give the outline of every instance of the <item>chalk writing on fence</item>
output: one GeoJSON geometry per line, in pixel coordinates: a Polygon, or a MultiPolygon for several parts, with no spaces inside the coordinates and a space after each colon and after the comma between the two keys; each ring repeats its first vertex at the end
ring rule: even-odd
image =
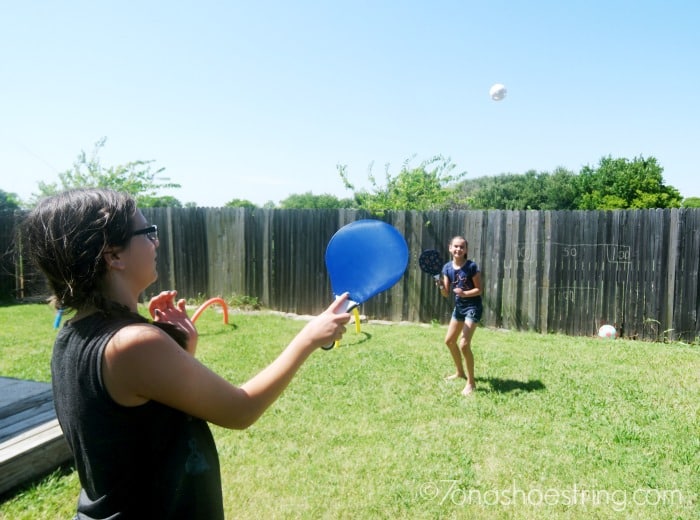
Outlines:
{"type": "MultiPolygon", "coordinates": [[[[578,244],[560,243],[552,242],[552,253],[561,259],[574,261],[595,259],[600,249],[605,250],[604,260],[610,263],[625,264],[631,264],[632,262],[630,246],[618,244],[578,244]]],[[[542,243],[533,244],[519,243],[517,247],[517,262],[536,262],[536,258],[532,258],[532,252],[538,250],[542,243]]]]}
{"type": "Polygon", "coordinates": [[[609,262],[626,263],[631,263],[631,250],[630,246],[616,245],[606,245],[606,249],[607,257],[609,262]]]}
{"type": "Polygon", "coordinates": [[[586,286],[576,286],[546,287],[540,286],[537,293],[548,292],[550,296],[555,298],[557,302],[576,304],[578,300],[591,301],[589,300],[597,298],[598,288],[586,286]]]}

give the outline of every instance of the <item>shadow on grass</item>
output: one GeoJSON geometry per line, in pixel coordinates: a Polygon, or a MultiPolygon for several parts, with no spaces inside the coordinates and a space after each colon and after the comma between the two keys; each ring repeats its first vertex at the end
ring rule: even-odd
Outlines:
{"type": "Polygon", "coordinates": [[[364,343],[372,339],[372,335],[363,331],[359,333],[346,333],[341,341],[339,347],[351,347],[359,345],[364,343]]]}
{"type": "Polygon", "coordinates": [[[14,486],[0,493],[0,506],[4,502],[17,497],[23,494],[31,491],[40,484],[59,479],[70,475],[76,470],[75,465],[71,462],[65,462],[57,467],[20,484],[14,486]]]}
{"type": "Polygon", "coordinates": [[[488,384],[490,391],[501,393],[518,392],[527,392],[540,391],[546,388],[542,382],[538,380],[521,381],[509,379],[493,378],[476,378],[477,382],[488,384]]]}
{"type": "Polygon", "coordinates": [[[213,330],[209,330],[206,332],[200,333],[199,336],[201,338],[217,336],[228,334],[231,330],[236,331],[240,327],[235,323],[231,323],[227,324],[222,324],[221,327],[217,328],[213,330]]]}

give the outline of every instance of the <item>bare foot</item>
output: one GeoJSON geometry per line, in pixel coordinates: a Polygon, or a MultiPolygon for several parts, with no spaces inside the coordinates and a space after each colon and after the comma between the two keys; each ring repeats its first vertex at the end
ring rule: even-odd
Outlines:
{"type": "Polygon", "coordinates": [[[445,380],[448,381],[459,379],[466,379],[466,375],[464,374],[455,373],[455,374],[445,377],[445,380]]]}
{"type": "Polygon", "coordinates": [[[476,389],[475,385],[471,384],[468,383],[465,387],[461,393],[463,394],[461,395],[467,396],[473,393],[476,389]]]}

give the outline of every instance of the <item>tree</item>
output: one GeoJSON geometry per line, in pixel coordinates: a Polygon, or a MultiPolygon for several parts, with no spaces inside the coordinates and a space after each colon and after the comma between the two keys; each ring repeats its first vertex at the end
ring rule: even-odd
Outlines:
{"type": "Polygon", "coordinates": [[[562,167],[559,167],[545,178],[545,182],[543,186],[544,194],[544,204],[538,209],[545,210],[572,210],[577,209],[577,201],[580,191],[578,176],[573,172],[562,167]]]}
{"type": "Polygon", "coordinates": [[[4,190],[0,190],[0,211],[8,210],[10,211],[20,209],[21,203],[18,197],[15,193],[5,192],[4,190]]]}
{"type": "Polygon", "coordinates": [[[575,174],[563,168],[559,168],[552,173],[530,170],[523,174],[503,174],[491,177],[483,177],[470,181],[463,182],[458,189],[463,198],[462,206],[474,209],[534,210],[574,209],[576,198],[578,194],[575,174]]]}
{"type": "Polygon", "coordinates": [[[610,156],[600,159],[597,169],[586,165],[579,174],[580,189],[581,193],[578,203],[578,209],[633,209],[656,208],[679,208],[682,198],[679,191],[674,187],[665,185],[662,176],[663,168],[658,165],[656,159],[652,157],[646,159],[639,157],[629,161],[625,158],[614,159],[610,156]]]}
{"type": "Polygon", "coordinates": [[[578,175],[561,167],[550,173],[531,170],[523,174],[504,174],[493,177],[485,177],[461,183],[458,192],[461,196],[460,205],[475,209],[538,210],[573,210],[667,208],[680,206],[681,195],[674,187],[664,185],[661,168],[653,157],[648,159],[636,158],[632,161],[622,158],[603,157],[596,168],[585,166],[578,175]]]}
{"type": "Polygon", "coordinates": [[[416,167],[411,167],[409,160],[405,161],[400,171],[395,177],[389,173],[389,164],[385,168],[385,174],[386,186],[380,186],[371,171],[372,165],[369,166],[368,177],[373,191],[359,190],[350,182],[345,165],[338,165],[338,172],[346,188],[353,191],[353,198],[356,207],[380,215],[389,210],[418,210],[445,209],[449,208],[450,197],[454,191],[454,184],[467,174],[465,172],[454,174],[455,165],[449,160],[439,155],[422,162],[416,167]]]}
{"type": "Polygon", "coordinates": [[[682,207],[685,208],[700,208],[700,197],[688,197],[683,199],[682,203],[682,207]]]}
{"type": "Polygon", "coordinates": [[[281,209],[333,209],[350,208],[354,207],[354,203],[352,199],[339,199],[335,196],[330,194],[314,195],[310,191],[303,194],[292,194],[280,202],[281,209]]]}
{"type": "Polygon", "coordinates": [[[238,207],[254,209],[258,207],[252,202],[248,200],[244,199],[237,199],[239,198],[226,202],[223,207],[229,207],[240,208],[238,207]]]}
{"type": "Polygon", "coordinates": [[[169,207],[182,208],[183,206],[179,200],[172,196],[157,196],[143,195],[138,198],[138,205],[141,207],[169,207]]]}
{"type": "Polygon", "coordinates": [[[486,178],[479,189],[474,192],[466,201],[469,207],[475,209],[497,209],[506,210],[535,209],[539,207],[541,201],[536,199],[542,192],[535,187],[539,184],[536,172],[531,170],[522,175],[509,173],[486,178]],[[531,183],[534,187],[528,188],[531,183]]]}
{"type": "Polygon", "coordinates": [[[34,194],[34,204],[40,198],[69,189],[91,187],[107,188],[131,194],[136,200],[138,205],[142,207],[148,207],[152,205],[164,205],[181,207],[180,201],[170,196],[161,196],[157,193],[163,189],[181,188],[179,184],[169,182],[168,178],[160,176],[165,168],[153,169],[153,160],[145,161],[134,161],[126,164],[106,168],[100,163],[99,152],[105,145],[107,138],[103,138],[96,142],[90,157],[83,150],[78,156],[71,169],[59,174],[59,181],[52,183],[39,182],[39,194],[34,194]]]}

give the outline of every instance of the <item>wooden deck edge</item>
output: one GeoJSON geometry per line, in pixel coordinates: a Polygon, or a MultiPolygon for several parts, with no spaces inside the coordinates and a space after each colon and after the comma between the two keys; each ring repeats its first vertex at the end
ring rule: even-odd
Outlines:
{"type": "Polygon", "coordinates": [[[29,430],[0,444],[0,494],[30,481],[35,478],[42,476],[70,460],[72,456],[57,419],[54,419],[29,430]]]}

